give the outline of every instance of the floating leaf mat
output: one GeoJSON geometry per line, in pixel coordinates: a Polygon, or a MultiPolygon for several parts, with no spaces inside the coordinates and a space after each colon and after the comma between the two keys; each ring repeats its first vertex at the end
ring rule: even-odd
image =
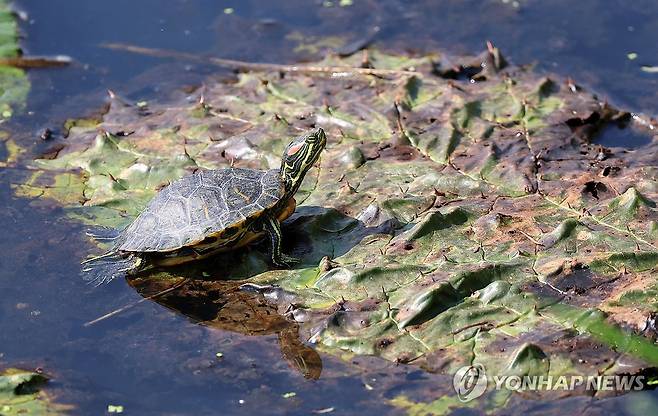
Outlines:
{"type": "MultiPolygon", "coordinates": [[[[231,167],[277,168],[287,140],[316,125],[326,129],[330,141],[318,168],[310,173],[296,199],[302,204],[284,225],[285,251],[303,260],[291,270],[273,270],[259,247],[219,257],[196,276],[207,287],[237,280],[245,289],[261,293],[299,326],[304,339],[326,352],[343,356],[372,355],[450,375],[465,364],[482,363],[489,374],[586,375],[636,373],[658,365],[658,349],[652,340],[658,297],[656,266],[658,262],[658,148],[652,119],[620,111],[573,83],[533,72],[532,68],[508,66],[494,47],[478,57],[449,60],[441,55],[411,57],[371,51],[365,64],[392,72],[371,75],[343,70],[319,72],[269,71],[239,73],[232,82],[210,81],[195,92],[161,103],[129,104],[114,96],[100,120],[69,120],[64,147],[30,163],[31,167],[15,185],[15,192],[44,205],[56,200],[71,217],[89,224],[120,227],[128,223],[162,185],[197,170],[231,167]],[[644,147],[624,149],[623,133],[647,135],[644,147]],[[606,147],[595,143],[602,133],[620,136],[618,147],[606,147]]],[[[362,55],[345,58],[329,57],[315,66],[364,67],[362,55]]],[[[179,270],[159,270],[137,279],[143,282],[175,282],[179,270]]],[[[164,298],[189,296],[184,290],[164,298]]],[[[197,273],[194,264],[185,273],[197,273]]]]}

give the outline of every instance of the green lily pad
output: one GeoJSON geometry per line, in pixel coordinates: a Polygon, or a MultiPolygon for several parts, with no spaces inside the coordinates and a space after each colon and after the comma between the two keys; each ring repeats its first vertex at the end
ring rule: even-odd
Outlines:
{"type": "MultiPolygon", "coordinates": [[[[23,110],[28,93],[29,92],[30,84],[25,72],[21,69],[5,66],[0,66],[0,122],[11,117],[16,110],[23,110]]],[[[0,0],[0,57],[6,58],[19,56],[20,48],[18,44],[18,30],[14,15],[7,0],[0,0]]]]}
{"type": "Polygon", "coordinates": [[[53,403],[49,397],[43,392],[38,389],[47,382],[47,378],[43,375],[28,371],[10,368],[0,372],[0,414],[9,416],[18,415],[42,415],[46,414],[50,415],[63,414],[72,409],[71,406],[53,403]]]}
{"type": "MultiPolygon", "coordinates": [[[[247,289],[258,291],[299,324],[303,338],[324,351],[347,358],[351,355],[373,355],[451,375],[463,365],[483,364],[491,375],[583,375],[633,373],[658,365],[658,347],[642,333],[658,302],[658,287],[654,277],[658,259],[658,142],[652,141],[639,151],[613,151],[592,143],[598,131],[631,117],[572,85],[522,67],[506,66],[498,50],[492,47],[480,57],[446,61],[438,55],[415,57],[372,51],[369,64],[394,71],[380,77],[348,72],[251,72],[239,74],[234,82],[209,83],[197,93],[173,102],[130,105],[115,97],[98,124],[72,123],[66,145],[54,158],[32,161],[31,175],[13,186],[18,195],[35,198],[35,203],[62,205],[72,218],[103,226],[123,226],[135,216],[159,187],[196,169],[229,167],[278,168],[281,153],[289,138],[318,124],[328,132],[329,142],[318,168],[308,176],[298,196],[298,210],[284,225],[285,249],[302,260],[293,270],[269,270],[265,255],[259,249],[229,254],[235,261],[218,261],[197,275],[245,281],[247,289]]],[[[361,57],[330,57],[312,66],[362,67],[361,57]]],[[[396,403],[415,412],[427,408],[400,396],[396,403]]],[[[512,399],[509,392],[489,395],[492,407],[512,399]]],[[[429,408],[446,409],[456,406],[455,400],[441,399],[429,408]]],[[[631,128],[643,129],[650,121],[643,123],[631,123],[631,128]]]]}
{"type": "MultiPolygon", "coordinates": [[[[24,110],[30,87],[30,83],[25,70],[0,64],[0,124],[6,122],[16,113],[24,110]]],[[[8,0],[0,0],[0,58],[18,57],[21,52],[18,40],[18,28],[15,17],[8,0]]],[[[0,168],[13,165],[23,150],[12,140],[6,132],[0,132],[0,141],[4,143],[4,147],[7,155],[5,160],[0,160],[0,168]]]]}

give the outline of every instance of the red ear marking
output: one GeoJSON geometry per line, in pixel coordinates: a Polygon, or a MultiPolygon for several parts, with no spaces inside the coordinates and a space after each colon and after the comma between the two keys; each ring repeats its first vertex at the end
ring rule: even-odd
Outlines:
{"type": "Polygon", "coordinates": [[[289,156],[291,156],[295,154],[303,147],[304,143],[300,143],[293,146],[288,149],[287,154],[289,156]]]}

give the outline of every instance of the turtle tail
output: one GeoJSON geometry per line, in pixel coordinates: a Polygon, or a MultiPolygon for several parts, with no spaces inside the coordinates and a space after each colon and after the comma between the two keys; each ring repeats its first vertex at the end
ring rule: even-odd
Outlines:
{"type": "Polygon", "coordinates": [[[105,254],[88,259],[82,262],[82,273],[83,279],[94,286],[98,286],[102,284],[107,283],[118,277],[124,277],[129,274],[138,271],[142,262],[141,258],[132,254],[121,253],[114,251],[110,251],[105,254]]]}

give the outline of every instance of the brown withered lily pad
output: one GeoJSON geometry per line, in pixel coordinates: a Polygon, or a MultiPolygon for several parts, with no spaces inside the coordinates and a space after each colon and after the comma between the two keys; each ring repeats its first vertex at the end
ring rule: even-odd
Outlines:
{"type": "MultiPolygon", "coordinates": [[[[191,315],[206,301],[213,307],[196,319],[218,325],[222,315],[218,292],[230,280],[242,290],[260,294],[300,331],[303,341],[317,345],[320,350],[341,356],[372,355],[450,375],[465,364],[482,363],[490,374],[587,375],[633,373],[658,365],[658,349],[650,338],[658,297],[655,273],[658,260],[658,144],[652,119],[619,111],[572,83],[507,64],[494,47],[477,58],[447,60],[440,56],[409,57],[370,51],[367,57],[327,58],[314,67],[336,66],[343,70],[311,72],[283,70],[239,73],[233,82],[209,82],[191,95],[166,103],[128,104],[113,95],[107,112],[96,122],[70,122],[65,146],[53,156],[36,160],[15,188],[16,194],[35,198],[35,204],[62,204],[71,216],[89,224],[120,227],[130,221],[162,185],[196,170],[230,167],[276,168],[287,139],[314,126],[323,126],[330,140],[318,168],[309,176],[297,197],[300,207],[284,225],[287,252],[303,260],[291,270],[271,270],[260,247],[220,256],[193,269],[203,284],[160,300],[191,315]],[[648,137],[639,148],[605,147],[595,143],[598,135],[621,126],[648,137]],[[388,73],[357,73],[344,67],[390,69],[388,73]]],[[[158,288],[178,271],[161,271],[139,277],[146,294],[149,281],[158,288]]],[[[282,332],[277,322],[260,317],[264,331],[282,332]]],[[[514,399],[491,394],[494,404],[514,399]]],[[[405,407],[411,404],[401,397],[395,402],[405,407]]]]}

